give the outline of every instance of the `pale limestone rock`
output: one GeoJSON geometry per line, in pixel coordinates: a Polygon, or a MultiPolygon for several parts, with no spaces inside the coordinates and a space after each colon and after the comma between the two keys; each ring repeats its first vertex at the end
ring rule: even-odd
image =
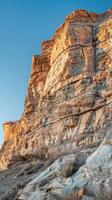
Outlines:
{"type": "Polygon", "coordinates": [[[112,177],[112,144],[110,145],[102,143],[100,147],[92,154],[89,157],[90,150],[83,151],[79,153],[72,155],[65,156],[60,158],[38,176],[24,188],[23,192],[19,198],[21,200],[31,199],[37,195],[41,193],[41,197],[38,198],[40,199],[44,199],[43,195],[44,196],[49,196],[49,194],[55,194],[60,199],[65,200],[75,198],[76,192],[77,190],[77,192],[83,189],[82,197],[80,198],[78,195],[76,199],[104,199],[108,196],[108,200],[112,198],[112,189],[111,191],[112,177]],[[69,167],[73,166],[72,163],[74,163],[74,169],[69,167]],[[83,159],[82,162],[81,161],[80,163],[81,159],[83,159]],[[85,162],[86,159],[86,164],[85,162]],[[83,196],[86,195],[88,196],[83,196]]]}

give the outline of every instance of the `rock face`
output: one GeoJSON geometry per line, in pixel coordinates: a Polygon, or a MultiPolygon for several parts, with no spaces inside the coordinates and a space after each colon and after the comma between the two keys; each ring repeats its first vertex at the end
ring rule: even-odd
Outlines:
{"type": "Polygon", "coordinates": [[[112,146],[111,142],[112,128],[112,9],[102,14],[89,13],[84,10],[75,11],[66,18],[64,23],[57,30],[52,39],[42,43],[42,50],[41,55],[37,55],[33,56],[31,74],[28,86],[23,115],[19,121],[4,123],[4,142],[0,154],[0,167],[2,170],[6,168],[11,164],[25,160],[29,162],[40,160],[48,161],[53,160],[63,155],[67,155],[57,161],[24,188],[23,193],[19,192],[16,199],[63,199],[81,199],[85,200],[100,199],[106,198],[103,191],[102,195],[100,192],[104,189],[106,196],[108,193],[108,199],[112,199],[112,192],[111,188],[112,184],[112,171],[110,165],[112,168],[112,146]]]}

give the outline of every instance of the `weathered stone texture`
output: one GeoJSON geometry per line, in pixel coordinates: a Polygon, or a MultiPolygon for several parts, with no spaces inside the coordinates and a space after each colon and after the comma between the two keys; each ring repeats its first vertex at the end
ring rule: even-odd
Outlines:
{"type": "Polygon", "coordinates": [[[40,152],[45,159],[57,154],[57,152],[74,151],[77,149],[89,147],[97,147],[104,139],[106,130],[112,125],[112,46],[112,25],[111,10],[105,13],[99,15],[82,10],[74,12],[68,16],[64,22],[55,33],[52,39],[42,43],[42,50],[41,55],[35,55],[32,59],[32,66],[30,80],[29,80],[23,115],[19,121],[4,124],[4,134],[5,142],[2,148],[1,155],[0,165],[2,168],[7,167],[8,164],[19,158],[26,158],[31,159],[34,157],[38,158],[40,156],[40,152]]]}

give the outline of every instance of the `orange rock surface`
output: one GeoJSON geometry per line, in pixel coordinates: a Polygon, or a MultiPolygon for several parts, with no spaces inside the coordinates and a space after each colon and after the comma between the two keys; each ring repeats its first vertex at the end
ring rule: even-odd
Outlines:
{"type": "Polygon", "coordinates": [[[33,56],[31,73],[25,102],[24,111],[21,119],[15,122],[4,123],[4,138],[5,142],[0,153],[1,158],[0,163],[0,167],[5,167],[13,160],[19,157],[23,158],[27,157],[31,159],[34,157],[38,158],[41,152],[42,156],[45,158],[55,155],[59,152],[73,151],[78,148],[93,147],[98,146],[102,141],[106,131],[112,124],[112,45],[112,14],[111,10],[99,15],[82,10],[78,10],[70,14],[62,25],[58,29],[51,40],[46,41],[42,43],[42,50],[41,55],[37,55],[33,56]]]}

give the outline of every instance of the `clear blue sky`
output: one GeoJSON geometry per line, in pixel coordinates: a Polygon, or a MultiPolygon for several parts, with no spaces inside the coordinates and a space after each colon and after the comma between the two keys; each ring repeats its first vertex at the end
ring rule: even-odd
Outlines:
{"type": "Polygon", "coordinates": [[[35,54],[39,54],[40,50],[40,45],[41,41],[48,39],[52,36],[55,30],[63,21],[66,15],[67,15],[72,11],[80,8],[85,9],[99,13],[104,11],[111,7],[112,7],[112,0],[0,0],[0,144],[3,140],[2,127],[2,123],[5,121],[10,121],[14,120],[19,119],[22,113],[23,109],[27,86],[28,79],[30,74],[31,62],[31,57],[35,54]]]}

